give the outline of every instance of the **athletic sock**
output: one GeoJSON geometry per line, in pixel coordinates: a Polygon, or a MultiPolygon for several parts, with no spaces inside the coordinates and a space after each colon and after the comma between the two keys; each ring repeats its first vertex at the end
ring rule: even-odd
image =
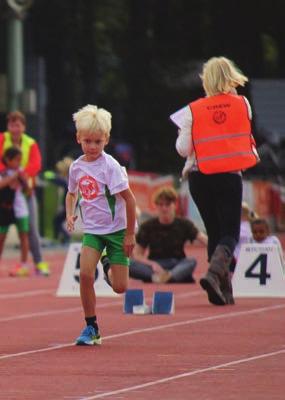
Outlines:
{"type": "Polygon", "coordinates": [[[88,326],[93,326],[96,331],[98,332],[98,327],[97,320],[96,316],[91,316],[93,317],[86,317],[85,319],[87,327],[88,326]]]}

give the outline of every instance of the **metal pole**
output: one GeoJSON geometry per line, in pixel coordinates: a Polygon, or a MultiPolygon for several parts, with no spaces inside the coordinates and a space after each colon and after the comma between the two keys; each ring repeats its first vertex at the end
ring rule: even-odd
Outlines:
{"type": "Polygon", "coordinates": [[[19,18],[11,18],[7,21],[8,33],[8,57],[7,55],[8,65],[8,111],[12,111],[20,108],[21,102],[20,95],[22,94],[24,87],[24,72],[23,49],[23,21],[19,18]]]}

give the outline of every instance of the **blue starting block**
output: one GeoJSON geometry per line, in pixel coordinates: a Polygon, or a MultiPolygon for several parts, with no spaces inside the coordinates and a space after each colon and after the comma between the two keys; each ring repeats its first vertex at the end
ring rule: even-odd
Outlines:
{"type": "Polygon", "coordinates": [[[128,314],[132,314],[133,312],[133,307],[136,306],[141,306],[145,305],[144,293],[142,289],[129,289],[125,292],[124,307],[124,313],[128,314]]]}
{"type": "Polygon", "coordinates": [[[153,296],[152,309],[152,313],[155,314],[173,314],[174,312],[174,296],[173,292],[162,292],[156,291],[153,296]]]}

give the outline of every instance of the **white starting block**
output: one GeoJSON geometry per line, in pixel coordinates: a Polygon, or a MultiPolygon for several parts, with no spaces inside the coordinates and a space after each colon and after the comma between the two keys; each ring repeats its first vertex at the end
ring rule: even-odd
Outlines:
{"type": "Polygon", "coordinates": [[[240,253],[232,280],[233,290],[234,297],[285,297],[285,274],[281,259],[277,245],[251,243],[253,244],[243,244],[241,247],[240,253]]]}
{"type": "MultiPolygon", "coordinates": [[[[80,287],[79,280],[80,270],[80,266],[79,262],[81,249],[82,246],[81,243],[71,243],[69,247],[65,261],[63,270],[58,288],[55,296],[64,297],[80,297],[80,287]]],[[[94,285],[97,297],[110,297],[119,296],[113,290],[107,283],[104,279],[103,267],[100,261],[97,266],[94,285]]]]}
{"type": "Polygon", "coordinates": [[[174,312],[174,297],[173,292],[170,292],[156,291],[153,296],[152,309],[152,313],[155,314],[173,314],[174,312]]]}

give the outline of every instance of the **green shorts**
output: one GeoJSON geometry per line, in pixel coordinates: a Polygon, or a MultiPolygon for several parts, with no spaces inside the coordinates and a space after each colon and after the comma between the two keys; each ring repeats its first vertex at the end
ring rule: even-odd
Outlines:
{"type": "MultiPolygon", "coordinates": [[[[28,233],[29,231],[29,218],[27,215],[26,217],[18,218],[16,218],[16,222],[15,223],[17,227],[18,232],[21,233],[28,233]]],[[[6,225],[8,226],[0,226],[0,233],[5,234],[7,234],[10,225],[6,225]]]]}
{"type": "Polygon", "coordinates": [[[125,256],[123,248],[123,243],[125,235],[125,229],[113,233],[102,235],[86,233],[84,234],[82,242],[83,246],[85,246],[93,248],[99,252],[102,253],[106,247],[107,258],[108,256],[111,265],[116,264],[127,266],[129,265],[129,258],[125,256]]]}

